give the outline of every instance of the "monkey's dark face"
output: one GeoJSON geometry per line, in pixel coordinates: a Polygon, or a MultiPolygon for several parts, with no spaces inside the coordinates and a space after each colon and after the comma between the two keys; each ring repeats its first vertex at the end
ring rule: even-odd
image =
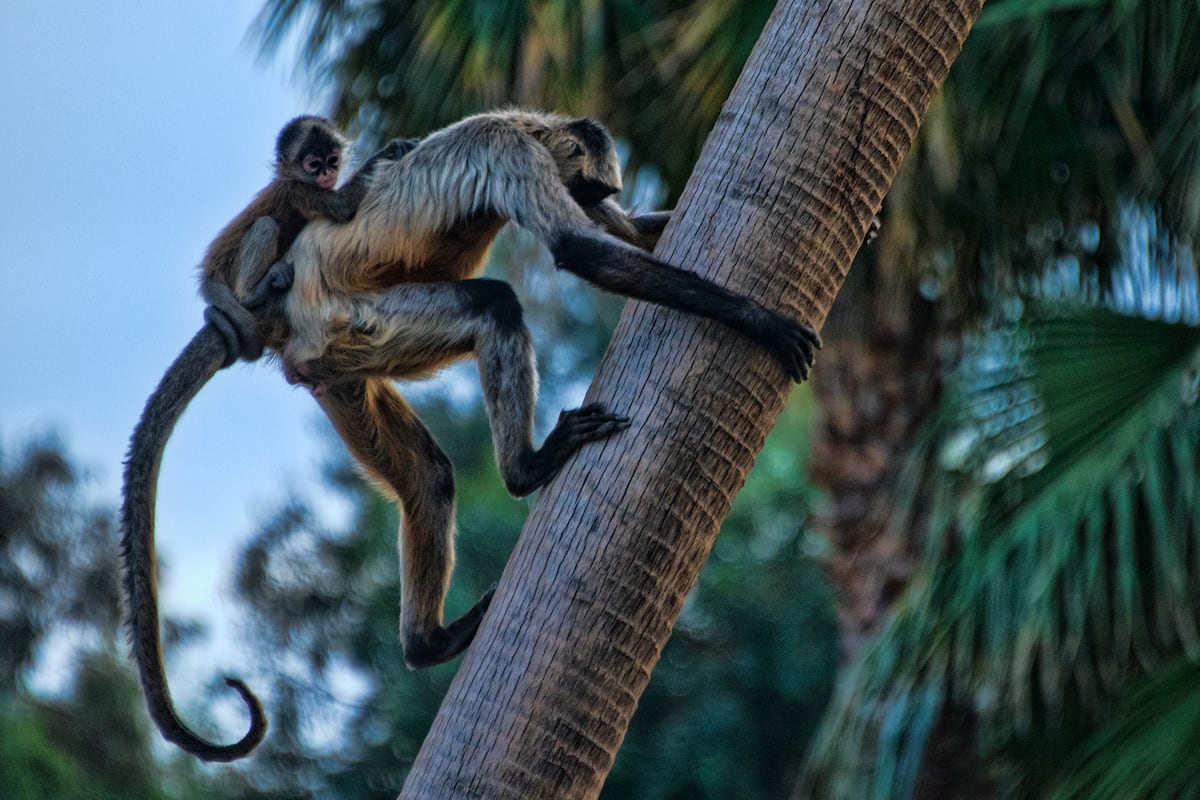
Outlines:
{"type": "Polygon", "coordinates": [[[336,185],[341,164],[341,154],[340,150],[323,154],[308,153],[302,156],[301,163],[301,168],[310,181],[314,182],[322,189],[331,189],[336,185]]]}
{"type": "Polygon", "coordinates": [[[276,146],[277,163],[280,177],[316,184],[320,189],[331,190],[336,185],[346,143],[345,139],[333,124],[321,117],[306,115],[294,119],[287,124],[279,135],[276,146]]]}
{"type": "Polygon", "coordinates": [[[622,186],[619,164],[612,139],[604,128],[590,119],[574,120],[557,133],[547,145],[559,166],[561,178],[574,199],[582,206],[594,206],[621,190],[622,186]]]}
{"type": "Polygon", "coordinates": [[[589,177],[580,173],[569,178],[566,182],[567,189],[576,202],[585,207],[598,205],[606,198],[619,192],[621,187],[601,179],[589,177]]]}

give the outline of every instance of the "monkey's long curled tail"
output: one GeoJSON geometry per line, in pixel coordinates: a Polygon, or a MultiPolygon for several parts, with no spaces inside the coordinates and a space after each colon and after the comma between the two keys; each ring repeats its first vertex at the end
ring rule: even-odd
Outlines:
{"type": "Polygon", "coordinates": [[[195,396],[226,362],[226,345],[212,324],[203,327],[174,361],[147,402],[141,418],[132,435],[124,473],[121,556],[126,619],[132,653],[137,664],[152,718],[166,739],[206,761],[232,761],[248,755],[263,739],[268,725],[260,702],[240,680],[226,677],[226,683],[240,694],[251,716],[250,730],[237,742],[226,746],[214,745],[195,734],[180,719],[172,703],[164,668],[158,611],[154,527],[157,481],[165,445],[182,413],[195,396]]]}

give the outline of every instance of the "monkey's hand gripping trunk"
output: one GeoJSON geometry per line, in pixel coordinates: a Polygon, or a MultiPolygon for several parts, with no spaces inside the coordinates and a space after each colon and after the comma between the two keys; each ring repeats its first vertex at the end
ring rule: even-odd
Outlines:
{"type": "Polygon", "coordinates": [[[232,761],[246,756],[262,741],[268,725],[260,702],[240,680],[226,677],[226,683],[240,694],[250,713],[250,729],[238,742],[225,746],[215,745],[199,737],[180,720],[171,699],[163,663],[157,595],[154,523],[157,481],[165,445],[184,410],[201,389],[226,362],[226,344],[213,325],[207,325],[198,332],[167,371],[146,405],[132,436],[124,474],[121,556],[126,619],[132,653],[140,674],[151,716],[165,738],[205,761],[232,761]]]}

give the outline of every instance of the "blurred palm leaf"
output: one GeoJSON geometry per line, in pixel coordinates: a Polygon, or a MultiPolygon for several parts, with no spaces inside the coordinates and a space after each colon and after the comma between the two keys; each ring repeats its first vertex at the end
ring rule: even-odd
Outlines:
{"type": "Polygon", "coordinates": [[[973,313],[1002,287],[1045,268],[1045,263],[1075,245],[1062,232],[1089,230],[1097,243],[1082,258],[1083,266],[1104,276],[1115,262],[1117,221],[1124,197],[1161,209],[1167,226],[1194,239],[1200,230],[1200,50],[1193,45],[1200,30],[1200,6],[1191,0],[990,0],[922,128],[922,133],[885,204],[885,222],[880,251],[900,268],[916,272],[936,297],[973,313]]]}
{"type": "Polygon", "coordinates": [[[1139,685],[1120,701],[1111,721],[1080,745],[1063,765],[1062,775],[1067,776],[1047,794],[1050,800],[1123,800],[1142,797],[1182,798],[1200,798],[1200,757],[1195,750],[1200,739],[1200,664],[1187,658],[1178,658],[1139,685]]]}
{"type": "Polygon", "coordinates": [[[1176,285],[1175,265],[1168,271],[1147,273],[1151,283],[1134,281],[1141,308],[1185,323],[1123,315],[1107,309],[1042,303],[1023,308],[1019,325],[1003,321],[971,340],[945,403],[895,495],[926,500],[896,506],[893,522],[925,542],[926,576],[912,583],[842,686],[809,768],[804,790],[821,797],[905,797],[913,788],[927,736],[947,702],[980,714],[992,749],[1027,747],[1010,781],[1026,789],[1045,780],[1070,742],[1074,724],[1085,729],[1106,716],[1120,687],[1179,652],[1200,658],[1200,414],[1195,407],[1200,329],[1176,285]]]}
{"type": "Polygon", "coordinates": [[[674,193],[680,192],[703,142],[773,6],[769,0],[717,5],[699,0],[592,0],[582,3],[559,0],[470,0],[430,1],[266,0],[254,29],[268,51],[278,46],[293,30],[304,28],[301,52],[308,70],[333,89],[333,112],[338,120],[375,141],[398,135],[420,135],[470,114],[513,103],[597,117],[632,145],[634,161],[657,165],[674,193]]]}

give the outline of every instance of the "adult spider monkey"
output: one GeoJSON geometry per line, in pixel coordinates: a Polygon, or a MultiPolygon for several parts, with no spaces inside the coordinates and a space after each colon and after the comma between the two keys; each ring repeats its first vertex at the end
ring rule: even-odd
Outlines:
{"type": "MultiPolygon", "coordinates": [[[[622,188],[619,167],[610,134],[597,122],[524,111],[505,111],[475,116],[430,135],[399,160],[379,162],[355,219],[344,225],[317,220],[305,227],[288,253],[296,277],[285,304],[287,334],[269,332],[266,345],[280,352],[289,381],[311,384],[322,408],[372,481],[401,502],[402,640],[410,668],[448,661],[469,645],[490,602],[490,591],[457,621],[443,626],[442,608],[453,564],[454,490],[451,463],[390,379],[419,377],[469,355],[478,362],[500,473],[512,494],[523,496],[548,482],[577,448],[626,427],[629,421],[596,405],[565,412],[539,449],[531,444],[536,375],[532,346],[517,299],[506,283],[475,278],[496,235],[508,220],[526,228],[548,246],[557,264],[604,289],[724,322],[770,351],[794,380],[806,378],[820,339],[810,327],[650,255],[670,216],[666,213],[630,216],[610,197],[622,188]]],[[[161,660],[160,649],[135,645],[147,631],[133,627],[136,657],[161,660]]],[[[155,603],[154,594],[144,593],[130,602],[155,603]]],[[[133,620],[155,619],[157,615],[131,614],[133,620]]],[[[153,530],[145,526],[138,533],[149,541],[153,530]]],[[[145,482],[153,473],[134,476],[145,482]]]]}
{"type": "Polygon", "coordinates": [[[318,218],[344,222],[353,217],[365,193],[367,175],[381,159],[398,158],[414,145],[397,139],[370,159],[341,190],[334,190],[347,141],[340,131],[324,118],[302,115],[286,124],[277,138],[275,178],[225,227],[209,247],[201,268],[201,293],[211,305],[205,310],[205,324],[168,370],[147,405],[132,437],[126,464],[122,525],[123,586],[130,639],[152,716],[165,738],[206,760],[232,760],[248,754],[264,736],[267,722],[258,701],[240,681],[228,678],[227,683],[241,694],[251,713],[251,730],[237,743],[223,748],[202,740],[184,725],[173,708],[163,668],[157,607],[153,528],[156,482],[165,443],[187,404],[214,374],[240,357],[253,361],[261,355],[265,340],[278,341],[287,331],[281,315],[265,313],[273,295],[291,285],[291,266],[275,261],[290,246],[307,221],[318,218]]]}
{"type": "Polygon", "coordinates": [[[478,363],[501,476],[512,494],[522,496],[545,484],[580,445],[624,427],[626,421],[595,405],[565,413],[540,450],[533,447],[531,434],[536,378],[532,349],[516,298],[506,283],[475,278],[499,229],[509,220],[530,231],[549,247],[557,265],[613,292],[717,320],[748,336],[773,354],[793,380],[806,378],[820,340],[814,330],[754,301],[653,257],[650,253],[670,215],[666,213],[630,216],[611,198],[622,186],[612,137],[595,121],[512,110],[474,116],[424,138],[405,158],[380,165],[354,222],[344,225],[316,223],[305,229],[288,254],[296,275],[285,305],[292,333],[281,351],[290,380],[317,386],[318,401],[369,476],[402,503],[402,636],[406,662],[415,668],[448,660],[469,644],[491,597],[486,595],[458,621],[443,627],[442,607],[453,563],[453,481],[449,461],[389,380],[423,376],[452,361],[472,355],[478,363]]]}

